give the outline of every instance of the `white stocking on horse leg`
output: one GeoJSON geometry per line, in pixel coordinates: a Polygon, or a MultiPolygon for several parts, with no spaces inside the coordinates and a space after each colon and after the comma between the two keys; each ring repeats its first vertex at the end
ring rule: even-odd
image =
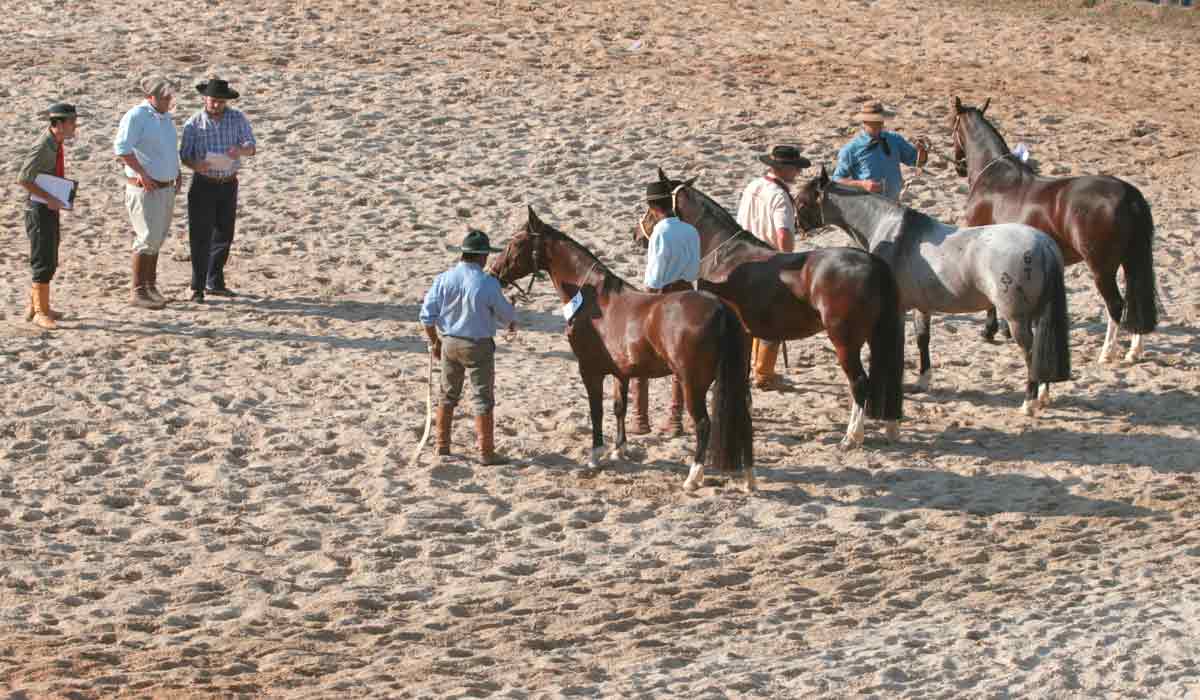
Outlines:
{"type": "Polygon", "coordinates": [[[1117,338],[1119,327],[1117,322],[1109,318],[1107,327],[1105,340],[1098,359],[1099,363],[1106,363],[1114,361],[1118,352],[1117,343],[1117,338]]]}
{"type": "Polygon", "coordinates": [[[931,368],[921,373],[917,379],[916,386],[917,391],[922,392],[928,392],[931,381],[932,370],[931,368]]]}
{"type": "Polygon", "coordinates": [[[1038,400],[1040,407],[1044,408],[1049,406],[1051,404],[1050,391],[1050,383],[1042,383],[1039,388],[1038,400]]]}
{"type": "Polygon", "coordinates": [[[1126,362],[1134,362],[1140,359],[1144,353],[1143,340],[1144,336],[1141,334],[1134,334],[1132,340],[1130,348],[1125,357],[1126,362]]]}
{"type": "Polygon", "coordinates": [[[588,468],[598,468],[605,452],[605,448],[602,444],[601,446],[592,448],[588,464],[588,468]]]}
{"type": "Polygon", "coordinates": [[[848,421],[847,432],[841,444],[842,449],[850,449],[861,445],[863,441],[865,430],[864,426],[865,420],[865,411],[856,404],[852,403],[850,420],[848,421]]]}
{"type": "Polygon", "coordinates": [[[688,476],[684,483],[684,490],[690,492],[694,491],[702,485],[704,474],[704,466],[699,463],[693,463],[688,476]]]}

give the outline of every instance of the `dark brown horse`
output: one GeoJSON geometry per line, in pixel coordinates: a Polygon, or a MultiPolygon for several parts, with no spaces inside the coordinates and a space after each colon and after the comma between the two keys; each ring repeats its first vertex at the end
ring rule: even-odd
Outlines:
{"type": "Polygon", "coordinates": [[[608,374],[616,378],[614,404],[618,433],[614,450],[619,454],[626,441],[625,421],[629,378],[675,376],[682,386],[685,404],[696,426],[697,440],[694,461],[684,487],[690,491],[702,485],[705,461],[724,472],[743,472],[746,491],[754,491],[751,420],[744,334],[735,314],[713,294],[691,291],[657,295],[640,292],[617,277],[586,248],[563,233],[540,221],[530,206],[526,225],[516,233],[491,269],[504,285],[546,269],[564,304],[579,295],[582,302],[567,324],[567,337],[577,360],[588,397],[593,439],[590,466],[595,467],[603,451],[603,381],[608,374]],[[715,421],[710,421],[706,403],[708,388],[714,384],[715,421]]]}
{"type": "MultiPolygon", "coordinates": [[[[990,101],[979,108],[964,106],[956,96],[952,108],[953,118],[954,158],[958,174],[969,179],[965,226],[978,226],[997,223],[1023,223],[1049,234],[1061,248],[1066,266],[1084,261],[1105,303],[1110,318],[1099,361],[1111,361],[1118,351],[1116,340],[1119,325],[1134,334],[1126,360],[1135,361],[1143,351],[1143,335],[1154,331],[1158,322],[1152,252],[1154,225],[1149,204],[1135,186],[1110,176],[1041,177],[1013,155],[1002,137],[983,115],[990,101]],[[1127,296],[1123,299],[1115,278],[1118,267],[1124,270],[1127,296]]],[[[996,330],[995,310],[990,310],[984,336],[991,340],[996,330]]]]}
{"type": "Polygon", "coordinates": [[[886,421],[888,438],[898,438],[898,421],[902,413],[902,384],[904,328],[896,279],[885,261],[865,251],[847,247],[829,248],[797,253],[780,253],[744,230],[726,210],[687,182],[670,180],[660,168],[659,178],[673,184],[675,214],[698,229],[701,241],[700,289],[713,292],[731,306],[751,336],[767,340],[803,339],[824,330],[833,344],[850,389],[851,411],[842,447],[855,447],[863,441],[865,416],[886,421]],[[870,346],[870,374],[865,370],[860,357],[863,344],[870,346]]]}

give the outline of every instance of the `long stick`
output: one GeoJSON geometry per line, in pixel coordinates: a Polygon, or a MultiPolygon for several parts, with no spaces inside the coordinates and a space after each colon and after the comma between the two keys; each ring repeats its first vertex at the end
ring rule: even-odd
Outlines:
{"type": "Polygon", "coordinates": [[[786,341],[781,341],[783,353],[783,357],[785,369],[790,369],[789,362],[787,345],[786,341]]]}
{"type": "Polygon", "coordinates": [[[410,459],[409,466],[411,468],[416,466],[418,462],[422,451],[427,442],[431,431],[432,421],[432,413],[433,393],[432,380],[434,359],[432,349],[429,352],[427,376],[427,407],[425,425],[423,434],[419,442],[410,459]]]}

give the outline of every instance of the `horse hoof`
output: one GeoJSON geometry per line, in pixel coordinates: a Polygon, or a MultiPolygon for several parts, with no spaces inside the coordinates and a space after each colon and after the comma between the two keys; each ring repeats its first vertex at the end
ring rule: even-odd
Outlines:
{"type": "Polygon", "coordinates": [[[897,421],[888,421],[885,428],[885,436],[890,441],[895,441],[899,440],[900,432],[897,421]]]}
{"type": "Polygon", "coordinates": [[[847,436],[839,443],[839,447],[844,451],[849,451],[858,448],[862,442],[861,438],[856,441],[847,436]]]}
{"type": "Polygon", "coordinates": [[[757,490],[755,479],[751,476],[744,481],[741,486],[741,491],[748,495],[754,494],[757,490]]]}
{"type": "Polygon", "coordinates": [[[1110,346],[1103,346],[1097,360],[1097,364],[1108,364],[1115,361],[1116,352],[1114,352],[1114,348],[1110,346]]]}
{"type": "Polygon", "coordinates": [[[1038,402],[1041,407],[1045,408],[1051,405],[1051,399],[1048,385],[1042,385],[1038,394],[1038,402]]]}
{"type": "Polygon", "coordinates": [[[931,370],[928,370],[920,374],[915,385],[915,391],[922,393],[928,392],[931,380],[931,370]]]}
{"type": "Polygon", "coordinates": [[[1036,400],[1031,401],[1027,400],[1023,402],[1022,411],[1027,417],[1036,417],[1038,412],[1039,402],[1036,400]]]}
{"type": "Polygon", "coordinates": [[[1136,362],[1142,358],[1142,352],[1140,348],[1131,348],[1124,357],[1125,361],[1131,363],[1136,362]]]}

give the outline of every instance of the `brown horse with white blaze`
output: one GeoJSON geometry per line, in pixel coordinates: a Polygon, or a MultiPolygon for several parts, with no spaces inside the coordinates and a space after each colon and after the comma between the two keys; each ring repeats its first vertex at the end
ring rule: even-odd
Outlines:
{"type": "Polygon", "coordinates": [[[697,428],[694,460],[684,486],[689,491],[701,486],[706,462],[722,471],[744,474],[746,491],[754,491],[752,440],[748,371],[744,335],[736,315],[714,295],[695,291],[656,295],[639,291],[616,276],[581,244],[541,221],[530,206],[526,225],[513,236],[491,270],[505,285],[545,269],[564,304],[578,297],[579,304],[568,322],[567,335],[588,395],[593,441],[589,466],[596,467],[603,450],[603,381],[609,374],[616,378],[614,405],[618,433],[614,450],[619,456],[626,441],[625,423],[629,379],[636,377],[664,377],[673,374],[682,386],[685,405],[697,428]],[[706,398],[712,385],[715,420],[710,420],[706,398]]]}
{"type": "Polygon", "coordinates": [[[795,253],[781,253],[741,228],[731,214],[688,182],[670,180],[660,168],[659,179],[672,185],[675,213],[698,230],[701,240],[700,288],[714,293],[732,307],[751,336],[767,340],[786,340],[806,338],[824,330],[835,349],[839,364],[849,385],[851,408],[843,448],[856,447],[863,442],[865,417],[885,420],[888,439],[898,438],[898,421],[902,415],[904,327],[896,278],[885,261],[865,251],[849,247],[827,248],[795,253]],[[870,373],[861,364],[862,346],[870,345],[870,373]]]}
{"type": "MultiPolygon", "coordinates": [[[[1125,360],[1135,361],[1143,352],[1143,335],[1154,331],[1157,324],[1157,301],[1152,256],[1154,225],[1150,206],[1139,190],[1128,182],[1110,176],[1041,177],[1012,154],[1004,140],[984,115],[990,100],[980,108],[965,106],[956,96],[952,105],[954,158],[958,174],[969,179],[965,226],[979,226],[1000,223],[1023,223],[1050,234],[1060,248],[1067,266],[1083,261],[1105,303],[1109,322],[1099,361],[1111,361],[1118,352],[1117,339],[1119,326],[1135,334],[1125,360]],[[1123,299],[1115,276],[1118,267],[1124,270],[1126,294],[1123,299]]],[[[996,328],[995,309],[990,311],[984,336],[991,340],[996,328]]]]}

